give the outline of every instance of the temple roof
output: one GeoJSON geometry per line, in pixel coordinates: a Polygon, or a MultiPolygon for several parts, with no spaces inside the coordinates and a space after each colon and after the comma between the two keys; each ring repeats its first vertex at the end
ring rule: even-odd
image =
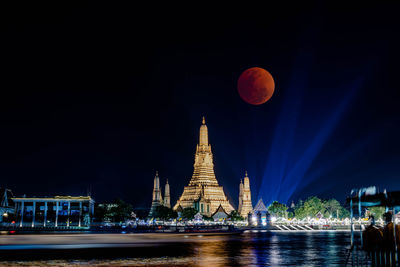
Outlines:
{"type": "Polygon", "coordinates": [[[54,202],[59,201],[91,201],[95,202],[94,201],[90,196],[56,196],[52,197],[34,197],[28,198],[24,197],[20,198],[12,198],[15,202],[19,202],[22,201],[26,202],[31,201],[37,201],[35,202],[42,201],[54,202]]]}
{"type": "Polygon", "coordinates": [[[215,214],[220,213],[225,213],[227,216],[228,214],[224,209],[221,204],[220,204],[216,211],[211,215],[212,218],[215,214]]]}
{"type": "Polygon", "coordinates": [[[268,210],[265,205],[262,199],[262,197],[257,203],[254,209],[254,212],[261,211],[259,212],[264,212],[268,211],[268,210]]]}

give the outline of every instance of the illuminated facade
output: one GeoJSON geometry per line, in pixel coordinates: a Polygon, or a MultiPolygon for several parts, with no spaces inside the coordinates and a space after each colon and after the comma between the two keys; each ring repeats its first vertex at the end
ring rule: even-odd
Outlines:
{"type": "Polygon", "coordinates": [[[158,171],[157,170],[154,180],[153,195],[152,199],[152,203],[151,208],[149,213],[149,217],[153,217],[155,213],[156,208],[163,205],[162,192],[161,194],[160,180],[158,175],[158,171]]]}
{"type": "Polygon", "coordinates": [[[17,225],[21,227],[89,227],[91,222],[91,218],[94,212],[94,200],[89,196],[81,196],[77,197],[69,196],[56,196],[52,198],[45,197],[41,198],[12,198],[15,204],[17,225]]]}
{"type": "Polygon", "coordinates": [[[185,186],[182,194],[173,209],[178,211],[179,207],[183,208],[192,207],[198,210],[202,215],[211,216],[218,208],[221,205],[228,214],[234,209],[226,197],[222,186],[219,185],[214,172],[213,157],[211,146],[208,142],[208,129],[205,123],[204,116],[200,130],[199,143],[196,148],[194,168],[193,174],[188,186],[185,186]]]}
{"type": "Polygon", "coordinates": [[[239,195],[239,206],[238,211],[241,216],[245,218],[247,218],[249,214],[253,212],[252,202],[251,197],[251,192],[250,187],[249,178],[246,171],[243,183],[242,181],[240,182],[239,195]]]}
{"type": "Polygon", "coordinates": [[[164,190],[165,195],[163,199],[162,194],[162,192],[160,184],[160,179],[157,170],[154,180],[152,203],[150,211],[148,217],[157,217],[156,211],[157,207],[161,206],[165,206],[166,207],[171,208],[170,199],[170,187],[167,179],[165,186],[165,192],[164,190]]]}
{"type": "Polygon", "coordinates": [[[170,199],[170,189],[169,184],[167,179],[165,186],[165,190],[164,192],[165,194],[164,201],[163,205],[166,207],[171,208],[170,199]]]}
{"type": "Polygon", "coordinates": [[[269,215],[268,210],[264,203],[262,199],[260,199],[254,208],[252,217],[251,224],[255,226],[266,226],[267,224],[268,219],[269,215]]]}

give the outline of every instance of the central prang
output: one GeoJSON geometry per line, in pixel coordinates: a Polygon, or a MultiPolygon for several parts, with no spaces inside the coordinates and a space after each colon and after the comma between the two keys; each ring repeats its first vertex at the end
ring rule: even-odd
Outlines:
{"type": "Polygon", "coordinates": [[[219,185],[214,172],[213,157],[211,146],[208,142],[208,129],[205,123],[205,119],[203,116],[202,124],[200,128],[199,143],[196,148],[194,168],[193,174],[188,186],[185,186],[182,194],[173,209],[178,211],[182,209],[190,207],[195,208],[203,215],[210,216],[215,213],[220,206],[228,214],[234,209],[226,197],[222,186],[219,185]]]}

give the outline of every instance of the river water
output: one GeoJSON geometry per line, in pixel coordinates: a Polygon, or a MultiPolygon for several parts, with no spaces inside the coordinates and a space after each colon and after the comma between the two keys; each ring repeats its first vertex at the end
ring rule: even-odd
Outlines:
{"type": "Polygon", "coordinates": [[[167,238],[153,237],[152,242],[129,244],[123,244],[114,243],[112,248],[99,248],[94,251],[71,249],[66,253],[64,248],[62,253],[58,253],[47,250],[32,254],[34,258],[20,254],[22,258],[17,258],[11,261],[0,261],[0,266],[128,266],[255,266],[343,266],[346,258],[346,248],[349,244],[350,233],[333,231],[310,231],[308,232],[251,232],[235,235],[172,235],[167,238]]]}

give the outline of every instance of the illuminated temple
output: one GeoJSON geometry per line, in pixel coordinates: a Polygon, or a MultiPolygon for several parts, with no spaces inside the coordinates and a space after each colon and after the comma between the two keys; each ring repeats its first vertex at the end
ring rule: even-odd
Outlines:
{"type": "Polygon", "coordinates": [[[199,143],[196,148],[194,168],[193,174],[188,186],[184,187],[184,190],[182,194],[174,207],[174,211],[182,208],[193,207],[198,210],[202,215],[210,216],[219,208],[220,204],[228,215],[234,209],[226,197],[222,186],[219,185],[214,172],[213,157],[211,146],[208,142],[208,131],[204,117],[200,129],[199,143]]]}
{"type": "Polygon", "coordinates": [[[240,181],[239,194],[239,206],[238,211],[241,216],[245,218],[247,218],[249,214],[253,212],[253,210],[251,196],[250,184],[248,175],[246,170],[244,180],[244,182],[240,181]]]}

